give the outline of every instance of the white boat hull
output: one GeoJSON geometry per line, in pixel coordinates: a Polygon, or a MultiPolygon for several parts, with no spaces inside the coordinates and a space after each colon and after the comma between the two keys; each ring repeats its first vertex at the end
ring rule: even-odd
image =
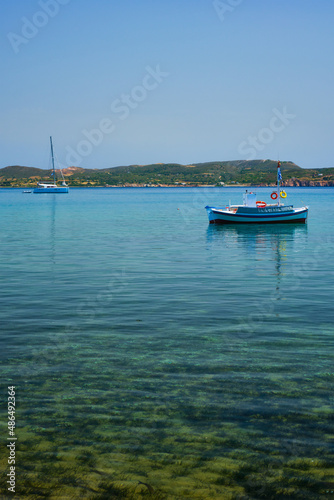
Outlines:
{"type": "Polygon", "coordinates": [[[34,188],[33,192],[36,193],[67,193],[69,192],[69,188],[67,187],[62,187],[58,186],[60,187],[41,188],[38,187],[34,188]]]}
{"type": "Polygon", "coordinates": [[[242,223],[246,224],[253,223],[306,223],[308,212],[308,207],[305,207],[293,209],[293,207],[279,207],[270,209],[262,208],[256,208],[245,210],[239,210],[234,211],[227,209],[207,206],[206,209],[208,214],[209,222],[212,224],[219,224],[242,223]]]}

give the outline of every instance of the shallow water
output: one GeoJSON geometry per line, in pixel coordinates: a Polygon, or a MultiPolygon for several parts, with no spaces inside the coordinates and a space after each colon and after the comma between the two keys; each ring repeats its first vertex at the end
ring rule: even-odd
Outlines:
{"type": "MultiPolygon", "coordinates": [[[[11,189],[0,189],[1,219],[0,293],[1,297],[1,376],[4,395],[8,385],[16,385],[17,493],[25,498],[134,498],[179,499],[333,498],[333,444],[333,242],[332,217],[334,206],[332,188],[289,188],[287,203],[310,206],[308,225],[209,226],[204,206],[241,202],[243,188],[146,188],[102,189],[71,189],[69,195],[34,195],[11,189]]],[[[259,199],[269,200],[270,188],[257,189],[259,199]]],[[[8,450],[1,448],[3,470],[7,470],[8,450]]],[[[2,434],[7,437],[5,406],[2,411],[2,434]]],[[[2,474],[2,493],[6,492],[5,478],[2,474]]]]}

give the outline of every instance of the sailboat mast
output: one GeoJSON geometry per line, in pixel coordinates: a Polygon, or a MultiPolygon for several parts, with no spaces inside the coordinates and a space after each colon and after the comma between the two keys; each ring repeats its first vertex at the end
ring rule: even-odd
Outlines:
{"type": "Polygon", "coordinates": [[[54,183],[55,185],[56,183],[56,176],[54,162],[54,154],[53,149],[52,136],[50,136],[51,153],[52,161],[52,170],[53,174],[52,172],[54,183]]]}

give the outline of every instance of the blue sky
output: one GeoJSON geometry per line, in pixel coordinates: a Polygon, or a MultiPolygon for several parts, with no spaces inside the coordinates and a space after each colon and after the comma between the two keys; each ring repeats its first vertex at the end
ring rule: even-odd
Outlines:
{"type": "Polygon", "coordinates": [[[16,0],[2,4],[0,51],[2,64],[0,147],[1,155],[0,167],[15,164],[48,168],[49,136],[52,135],[58,158],[62,165],[76,165],[86,168],[106,168],[120,165],[174,162],[188,164],[207,161],[264,158],[290,160],[305,168],[334,166],[333,149],[334,101],[333,28],[334,4],[332,0],[189,0],[122,0],[16,0]]]}

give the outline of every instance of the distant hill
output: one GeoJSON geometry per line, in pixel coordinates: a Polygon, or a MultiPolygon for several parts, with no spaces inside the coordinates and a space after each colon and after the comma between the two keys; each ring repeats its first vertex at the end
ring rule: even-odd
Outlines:
{"type": "Polygon", "coordinates": [[[2,178],[7,179],[11,178],[24,179],[28,179],[29,177],[40,176],[38,177],[50,175],[51,170],[45,170],[37,168],[32,167],[18,166],[7,166],[7,167],[0,169],[0,179],[2,178]]]}
{"type": "MultiPolygon", "coordinates": [[[[266,186],[276,184],[277,161],[269,160],[243,160],[210,162],[185,165],[172,163],[166,164],[133,165],[102,169],[87,169],[76,167],[68,167],[62,171],[70,186],[135,186],[140,185],[171,186],[180,185],[191,186],[236,184],[266,186]]],[[[304,169],[290,161],[281,161],[281,168],[283,179],[283,185],[293,186],[322,185],[334,186],[334,168],[312,169],[304,169]]],[[[51,180],[51,170],[45,170],[37,168],[20,166],[8,166],[0,170],[0,186],[31,186],[39,180],[51,180]]]]}

